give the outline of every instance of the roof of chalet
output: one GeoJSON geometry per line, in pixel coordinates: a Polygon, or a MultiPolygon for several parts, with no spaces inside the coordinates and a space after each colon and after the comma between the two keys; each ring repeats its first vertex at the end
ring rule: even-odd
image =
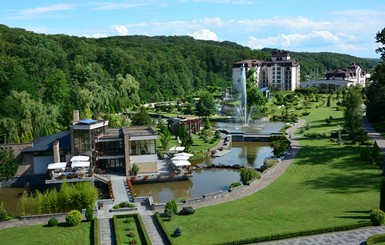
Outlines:
{"type": "Polygon", "coordinates": [[[53,151],[53,144],[58,138],[59,142],[59,146],[61,150],[70,150],[71,148],[70,133],[69,131],[65,131],[46,136],[41,137],[37,139],[33,140],[32,145],[34,146],[24,149],[23,152],[36,152],[53,151]]]}
{"type": "Polygon", "coordinates": [[[290,54],[286,51],[283,51],[279,50],[275,52],[273,52],[272,56],[275,57],[288,57],[289,55],[290,54]]]}

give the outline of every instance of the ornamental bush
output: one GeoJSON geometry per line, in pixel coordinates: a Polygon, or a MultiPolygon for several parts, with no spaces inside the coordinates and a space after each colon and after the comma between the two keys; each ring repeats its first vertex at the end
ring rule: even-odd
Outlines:
{"type": "Polygon", "coordinates": [[[92,208],[88,207],[86,210],[85,215],[87,221],[90,222],[94,220],[94,210],[92,208]]]}
{"type": "Polygon", "coordinates": [[[378,209],[373,209],[371,213],[370,214],[370,218],[372,222],[372,224],[378,226],[384,223],[385,219],[385,213],[381,210],[377,208],[378,209]]]}
{"type": "Polygon", "coordinates": [[[48,220],[48,225],[51,227],[57,226],[58,225],[58,221],[57,218],[53,217],[48,220]]]}
{"type": "Polygon", "coordinates": [[[183,231],[181,227],[177,227],[175,231],[174,232],[174,236],[181,236],[183,231]]]}
{"type": "Polygon", "coordinates": [[[241,183],[239,182],[234,182],[230,185],[230,189],[235,188],[241,186],[241,183]]]}
{"type": "Polygon", "coordinates": [[[181,215],[190,215],[195,213],[195,211],[193,207],[189,206],[190,207],[183,207],[181,211],[178,213],[181,215]]]}
{"type": "Polygon", "coordinates": [[[77,210],[74,210],[70,211],[67,215],[65,219],[67,224],[71,226],[75,226],[79,224],[81,222],[82,218],[82,214],[77,210]]]}
{"type": "Polygon", "coordinates": [[[256,179],[259,179],[260,177],[260,175],[255,169],[251,168],[242,168],[240,173],[240,177],[243,184],[245,185],[250,184],[250,182],[256,179]]]}

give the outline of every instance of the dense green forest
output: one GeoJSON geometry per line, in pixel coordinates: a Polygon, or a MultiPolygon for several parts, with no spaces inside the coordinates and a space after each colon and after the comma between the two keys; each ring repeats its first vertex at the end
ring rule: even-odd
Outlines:
{"type": "MultiPolygon", "coordinates": [[[[144,102],[162,101],[194,95],[200,90],[221,91],[231,86],[232,68],[233,63],[245,59],[254,59],[265,60],[271,57],[271,49],[255,50],[230,42],[201,41],[185,36],[160,36],[156,37],[136,36],[114,37],[97,39],[64,35],[50,35],[38,34],[24,30],[0,25],[0,99],[2,103],[0,110],[0,142],[28,142],[34,138],[61,130],[67,127],[74,109],[79,109],[82,117],[97,117],[104,112],[117,112],[144,102]]],[[[330,70],[346,66],[354,62],[369,72],[373,70],[377,61],[332,53],[300,53],[290,52],[292,57],[300,61],[302,78],[319,73],[317,77],[330,70]]]]}

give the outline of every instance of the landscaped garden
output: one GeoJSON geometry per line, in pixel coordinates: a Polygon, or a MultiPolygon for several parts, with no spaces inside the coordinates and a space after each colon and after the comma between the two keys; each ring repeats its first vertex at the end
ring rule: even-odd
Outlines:
{"type": "Polygon", "coordinates": [[[91,239],[93,239],[93,232],[95,232],[91,229],[92,223],[90,222],[82,222],[78,225],[74,226],[69,226],[65,223],[60,223],[56,226],[50,227],[47,225],[34,225],[17,227],[1,230],[0,229],[1,244],[34,244],[39,245],[48,244],[46,245],[55,244],[66,244],[70,245],[77,244],[91,244],[91,239]]]}
{"type": "Polygon", "coordinates": [[[129,215],[122,215],[114,216],[113,220],[114,222],[114,228],[116,243],[119,244],[152,244],[149,238],[139,215],[135,214],[131,214],[129,215]]]}
{"type": "Polygon", "coordinates": [[[176,215],[172,221],[163,221],[168,234],[172,234],[178,226],[183,229],[183,235],[172,239],[177,244],[214,244],[241,241],[253,242],[263,238],[270,239],[292,233],[299,235],[309,232],[322,232],[336,228],[341,229],[370,224],[369,214],[371,210],[378,207],[379,203],[380,177],[381,171],[378,166],[371,164],[360,159],[360,145],[347,142],[338,142],[337,138],[331,138],[330,134],[343,128],[343,112],[333,100],[329,108],[326,103],[320,102],[311,103],[304,109],[290,109],[300,115],[306,110],[306,116],[300,116],[306,120],[304,129],[297,132],[296,136],[299,140],[301,149],[293,163],[279,179],[266,188],[250,196],[234,201],[196,210],[195,215],[185,216],[176,215]]]}

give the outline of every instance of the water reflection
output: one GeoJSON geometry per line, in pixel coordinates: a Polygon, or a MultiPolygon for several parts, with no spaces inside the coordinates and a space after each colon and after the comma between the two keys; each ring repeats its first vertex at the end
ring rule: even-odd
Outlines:
{"type": "Polygon", "coordinates": [[[227,119],[229,120],[218,122],[213,122],[211,123],[214,128],[219,128],[224,129],[230,131],[239,131],[247,133],[252,133],[267,134],[280,132],[284,125],[284,123],[280,122],[272,122],[260,120],[258,121],[253,121],[248,124],[250,125],[244,125],[238,121],[234,119],[227,119]]]}
{"type": "Polygon", "coordinates": [[[273,155],[272,150],[270,143],[266,142],[233,142],[232,145],[231,152],[221,157],[208,160],[206,159],[202,162],[208,165],[213,164],[236,165],[236,164],[240,165],[244,165],[255,168],[259,168],[262,165],[265,158],[273,155]]]}
{"type": "Polygon", "coordinates": [[[164,203],[175,198],[176,199],[188,199],[194,197],[200,197],[205,194],[228,190],[230,184],[240,180],[239,171],[231,169],[209,169],[205,170],[194,171],[194,175],[191,179],[184,181],[180,181],[164,183],[150,184],[143,184],[134,186],[137,196],[146,196],[150,193],[156,202],[160,203],[164,203]]]}
{"type": "Polygon", "coordinates": [[[9,188],[3,187],[5,188],[0,188],[0,203],[3,202],[4,206],[4,207],[9,214],[14,215],[18,215],[18,207],[19,195],[20,195],[25,191],[31,191],[31,189],[25,188],[9,188]]]}
{"type": "MultiPolygon", "coordinates": [[[[202,195],[221,191],[227,191],[231,183],[232,183],[240,180],[239,170],[229,169],[223,169],[211,168],[213,169],[199,170],[193,171],[193,177],[186,181],[171,182],[165,183],[151,184],[135,185],[134,187],[138,196],[147,196],[150,192],[155,201],[161,203],[166,202],[174,198],[179,199],[183,198],[185,199],[197,197],[201,197],[202,195]]],[[[200,164],[209,165],[213,164],[217,165],[221,164],[228,165],[243,165],[255,168],[262,166],[263,162],[266,157],[272,156],[272,148],[268,142],[233,142],[232,145],[231,152],[221,157],[217,158],[206,157],[203,161],[192,161],[192,165],[200,164]]]]}

